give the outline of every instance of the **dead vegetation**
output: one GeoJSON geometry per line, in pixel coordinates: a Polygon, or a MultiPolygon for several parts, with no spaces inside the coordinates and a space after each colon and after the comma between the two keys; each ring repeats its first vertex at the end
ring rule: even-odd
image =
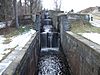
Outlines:
{"type": "Polygon", "coordinates": [[[100,28],[92,26],[89,22],[80,23],[82,22],[80,21],[73,21],[75,22],[71,22],[71,31],[75,33],[88,33],[92,32],[96,33],[100,33],[100,28]]]}

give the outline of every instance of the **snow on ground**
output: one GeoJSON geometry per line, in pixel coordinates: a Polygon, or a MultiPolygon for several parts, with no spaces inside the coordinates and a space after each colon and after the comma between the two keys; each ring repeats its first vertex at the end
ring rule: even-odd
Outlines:
{"type": "Polygon", "coordinates": [[[8,43],[8,47],[12,47],[11,48],[18,46],[18,47],[21,51],[22,47],[24,47],[24,45],[28,42],[32,35],[33,33],[34,35],[35,31],[31,29],[28,33],[25,33],[21,35],[16,36],[18,37],[13,37],[12,39],[12,43],[11,41],[9,45],[8,43]]]}
{"type": "Polygon", "coordinates": [[[4,43],[3,42],[3,40],[7,39],[2,36],[4,35],[1,35],[0,38],[0,44],[4,43]]]}
{"type": "Polygon", "coordinates": [[[5,22],[0,22],[0,29],[5,27],[6,26],[5,22]]]}
{"type": "Polygon", "coordinates": [[[1,54],[7,49],[15,48],[15,47],[20,50],[22,49],[29,40],[31,37],[36,31],[31,29],[29,32],[25,33],[24,32],[21,36],[21,34],[17,36],[15,36],[11,38],[11,42],[8,44],[3,44],[3,43],[6,38],[2,36],[4,35],[1,35],[0,38],[0,54],[1,54]]]}
{"type": "Polygon", "coordinates": [[[100,44],[100,34],[98,33],[94,33],[90,32],[92,33],[79,33],[79,35],[81,35],[86,38],[98,44],[100,44]]]}
{"type": "MultiPolygon", "coordinates": [[[[3,28],[7,27],[6,26],[6,22],[0,22],[0,29],[3,28]]],[[[12,21],[8,21],[7,20],[8,26],[10,26],[12,21]]]]}
{"type": "MultiPolygon", "coordinates": [[[[8,49],[16,47],[13,52],[10,53],[6,58],[5,60],[4,58],[4,60],[0,62],[0,75],[3,75],[1,74],[5,71],[3,70],[7,70],[6,69],[13,60],[18,56],[18,52],[20,52],[20,51],[25,45],[36,31],[31,29],[31,30],[27,32],[22,34],[21,36],[21,34],[17,36],[15,36],[11,38],[13,40],[8,44],[3,44],[3,43],[6,38],[4,37],[2,36],[4,35],[0,35],[0,60],[5,56],[7,55],[3,54],[5,51],[5,49],[7,49],[10,48],[8,49]]],[[[10,50],[6,50],[6,53],[10,52],[10,50]]]]}

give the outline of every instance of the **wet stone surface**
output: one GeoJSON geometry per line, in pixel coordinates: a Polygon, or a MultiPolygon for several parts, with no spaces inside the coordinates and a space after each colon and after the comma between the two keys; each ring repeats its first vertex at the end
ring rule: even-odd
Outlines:
{"type": "MultiPolygon", "coordinates": [[[[64,59],[64,57],[62,53],[60,52],[59,47],[60,49],[59,44],[60,39],[59,41],[58,31],[57,33],[52,24],[52,20],[51,19],[47,19],[45,18],[41,27],[41,36],[40,34],[41,49],[39,59],[37,69],[37,71],[35,75],[70,75],[70,73],[68,69],[69,69],[66,59],[64,59]],[[49,20],[51,21],[48,21],[49,20]]],[[[50,15],[45,15],[48,16],[50,15]]]]}
{"type": "Polygon", "coordinates": [[[51,49],[53,50],[49,49],[47,51],[45,50],[46,51],[41,51],[40,56],[39,62],[38,65],[38,71],[37,75],[70,75],[67,67],[65,63],[64,64],[65,60],[62,58],[64,58],[61,53],[62,52],[58,52],[60,51],[53,49],[55,50],[51,49]]]}

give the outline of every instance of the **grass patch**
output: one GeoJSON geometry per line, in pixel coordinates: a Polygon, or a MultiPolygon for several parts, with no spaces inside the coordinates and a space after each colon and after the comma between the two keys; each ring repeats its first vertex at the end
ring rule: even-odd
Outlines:
{"type": "Polygon", "coordinates": [[[10,28],[9,31],[9,33],[3,36],[6,38],[9,38],[17,35],[22,34],[29,31],[31,28],[32,30],[32,26],[26,25],[28,26],[20,26],[19,29],[14,28],[10,28]]]}
{"type": "Polygon", "coordinates": [[[74,33],[88,33],[92,32],[96,33],[100,33],[100,28],[92,26],[89,22],[85,22],[83,23],[80,21],[73,21],[75,22],[71,22],[71,31],[74,33]]]}

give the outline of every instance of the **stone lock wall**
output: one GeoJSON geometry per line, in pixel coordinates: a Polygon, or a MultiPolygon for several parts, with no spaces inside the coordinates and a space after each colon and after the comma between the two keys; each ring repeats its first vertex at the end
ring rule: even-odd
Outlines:
{"type": "Polygon", "coordinates": [[[100,75],[100,46],[80,36],[74,34],[70,32],[64,32],[62,41],[61,42],[65,55],[68,60],[69,66],[71,67],[72,75],[100,75]]]}
{"type": "Polygon", "coordinates": [[[9,66],[4,72],[2,75],[34,75],[36,70],[37,60],[38,62],[39,48],[40,48],[39,45],[39,35],[37,31],[36,34],[33,35],[33,36],[25,46],[20,52],[18,56],[9,66]]]}
{"type": "Polygon", "coordinates": [[[63,13],[65,12],[63,11],[58,11],[50,10],[49,12],[50,16],[52,19],[54,28],[57,30],[58,30],[59,26],[58,28],[58,23],[57,18],[58,20],[58,14],[63,13]]]}

